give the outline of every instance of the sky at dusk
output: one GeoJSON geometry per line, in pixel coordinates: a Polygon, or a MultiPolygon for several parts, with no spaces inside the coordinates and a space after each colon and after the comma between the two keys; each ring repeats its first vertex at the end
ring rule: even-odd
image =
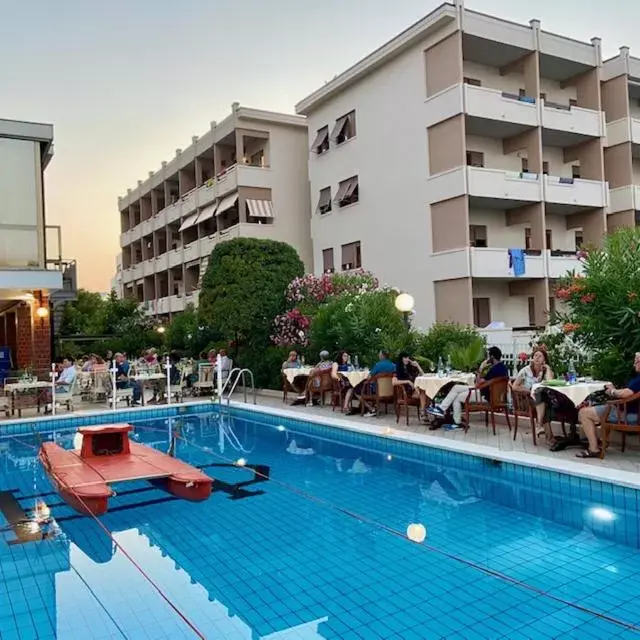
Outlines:
{"type": "MultiPolygon", "coordinates": [[[[99,2],[83,0],[32,0],[21,2],[0,1],[0,117],[54,123],[56,154],[46,173],[47,223],[63,225],[63,257],[78,259],[81,287],[102,291],[108,291],[119,247],[119,219],[116,198],[153,170],[208,129],[210,120],[223,120],[235,100],[245,106],[291,112],[296,102],[442,3],[437,0],[329,0],[318,2],[294,0],[185,0],[181,2],[138,0],[99,2]]],[[[467,0],[466,7],[526,24],[533,17],[541,20],[543,29],[587,41],[594,36],[601,36],[605,58],[616,54],[620,45],[631,45],[631,53],[640,56],[640,43],[634,48],[640,16],[640,2],[617,0],[590,3],[578,0],[540,0],[534,3],[509,0],[467,0]]]]}

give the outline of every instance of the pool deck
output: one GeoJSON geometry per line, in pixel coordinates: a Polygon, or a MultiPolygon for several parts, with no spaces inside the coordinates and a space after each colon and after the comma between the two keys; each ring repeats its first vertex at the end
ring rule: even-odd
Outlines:
{"type": "MultiPolygon", "coordinates": [[[[436,430],[432,431],[418,421],[415,409],[411,411],[408,427],[403,416],[397,425],[392,406],[388,415],[383,412],[376,418],[348,416],[328,406],[307,407],[283,404],[281,393],[265,391],[258,393],[257,405],[243,403],[241,392],[235,396],[232,405],[260,411],[275,412],[296,419],[305,419],[338,427],[407,441],[520,464],[539,467],[633,487],[640,489],[640,445],[634,438],[628,438],[626,452],[622,453],[618,442],[614,440],[604,459],[576,459],[576,448],[558,452],[550,452],[541,438],[534,447],[529,420],[520,419],[518,433],[515,440],[507,427],[504,417],[498,416],[496,421],[497,435],[493,435],[491,428],[486,429],[483,415],[472,416],[469,432],[436,430]]],[[[73,413],[60,409],[55,416],[59,418],[110,413],[110,406],[80,402],[73,413]]],[[[52,418],[30,409],[24,411],[22,418],[0,418],[0,437],[6,424],[52,418]]],[[[167,405],[150,405],[132,408],[143,417],[145,413],[167,405]]],[[[211,404],[211,397],[200,398],[185,397],[184,404],[201,402],[211,404]]],[[[560,425],[554,425],[554,431],[560,434],[560,425]]],[[[123,404],[118,409],[129,411],[129,407],[123,404]]]]}

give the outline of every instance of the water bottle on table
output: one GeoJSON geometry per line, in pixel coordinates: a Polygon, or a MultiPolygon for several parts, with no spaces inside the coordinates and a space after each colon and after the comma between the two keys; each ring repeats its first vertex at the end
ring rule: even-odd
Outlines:
{"type": "Polygon", "coordinates": [[[354,357],[354,366],[356,371],[359,371],[360,369],[358,356],[356,354],[354,357]]]}
{"type": "Polygon", "coordinates": [[[444,368],[443,364],[442,357],[438,357],[437,368],[437,376],[439,377],[443,377],[444,372],[444,368]]]}
{"type": "Polygon", "coordinates": [[[575,366],[574,361],[573,359],[570,359],[568,368],[567,377],[569,384],[575,384],[577,379],[577,374],[575,366]]]}

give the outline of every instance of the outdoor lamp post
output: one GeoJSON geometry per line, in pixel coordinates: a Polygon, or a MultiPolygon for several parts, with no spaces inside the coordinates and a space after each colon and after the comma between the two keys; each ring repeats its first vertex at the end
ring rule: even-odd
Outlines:
{"type": "Polygon", "coordinates": [[[395,300],[395,305],[396,309],[403,313],[404,322],[408,330],[409,327],[409,313],[413,310],[414,306],[414,297],[407,293],[400,293],[395,300]]]}

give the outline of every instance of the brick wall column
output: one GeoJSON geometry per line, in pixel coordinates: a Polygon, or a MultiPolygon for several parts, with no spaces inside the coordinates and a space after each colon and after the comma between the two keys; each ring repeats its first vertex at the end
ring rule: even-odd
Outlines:
{"type": "MultiPolygon", "coordinates": [[[[35,313],[40,303],[24,303],[17,308],[17,346],[16,361],[19,369],[32,368],[34,373],[39,376],[46,376],[50,370],[51,364],[51,348],[50,317],[41,318],[35,313]]],[[[44,306],[48,306],[48,298],[43,298],[42,302],[44,306]]]]}

